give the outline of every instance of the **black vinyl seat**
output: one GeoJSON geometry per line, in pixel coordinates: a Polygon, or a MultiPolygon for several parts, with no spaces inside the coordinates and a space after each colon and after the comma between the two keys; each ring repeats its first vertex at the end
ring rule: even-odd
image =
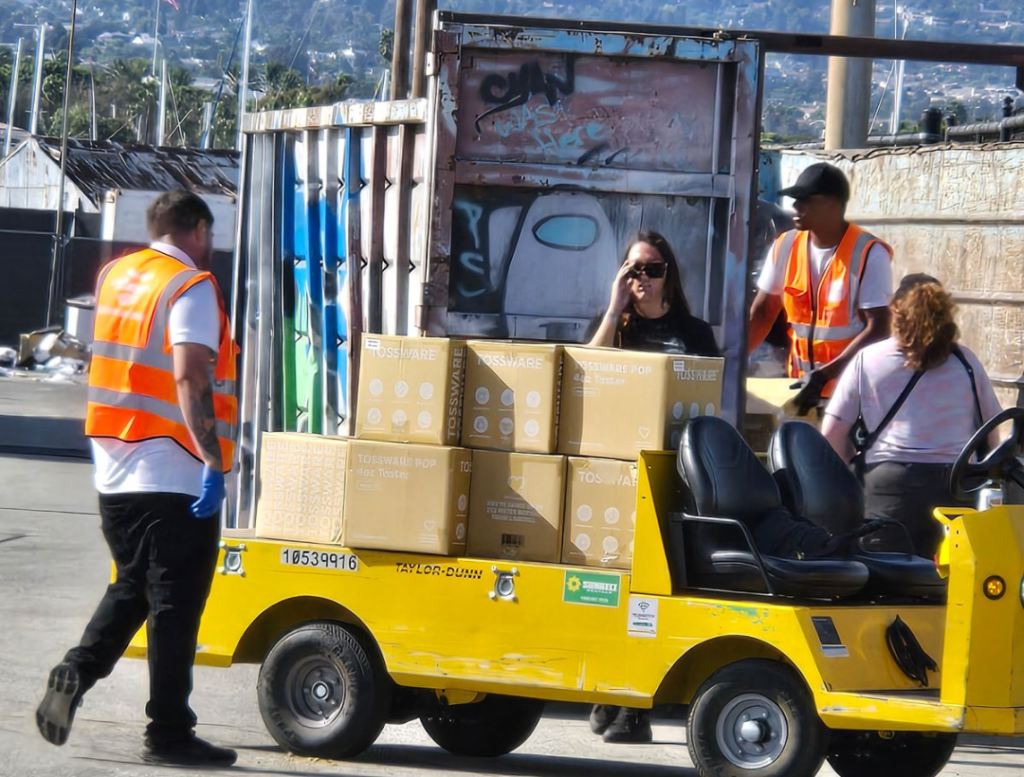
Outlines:
{"type": "MultiPolygon", "coordinates": [[[[806,423],[795,421],[782,424],[773,436],[769,448],[769,464],[785,505],[791,512],[835,533],[847,533],[856,530],[864,521],[864,494],[861,484],[818,429],[806,423]]],[[[859,551],[853,557],[869,568],[870,580],[864,592],[882,596],[942,598],[946,590],[946,581],[940,578],[932,561],[913,555],[908,536],[908,553],[879,553],[859,551]]]]}
{"type": "Polygon", "coordinates": [[[687,512],[671,516],[670,540],[674,558],[674,572],[683,585],[730,591],[776,594],[801,598],[831,599],[848,597],[858,593],[868,581],[868,571],[862,563],[846,560],[799,560],[762,555],[756,547],[751,529],[774,512],[784,515],[783,520],[794,520],[784,509],[776,483],[738,432],[724,420],[709,415],[691,419],[684,429],[677,460],[677,468],[691,495],[692,503],[687,512]]]}

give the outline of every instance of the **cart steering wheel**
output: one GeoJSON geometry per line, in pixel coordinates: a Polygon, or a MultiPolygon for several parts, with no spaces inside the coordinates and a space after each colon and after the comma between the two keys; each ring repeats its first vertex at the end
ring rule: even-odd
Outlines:
{"type": "Polygon", "coordinates": [[[950,489],[956,498],[965,499],[985,487],[988,481],[1001,481],[1012,479],[1024,486],[1024,468],[1018,458],[1024,451],[1024,408],[1012,407],[1004,410],[992,418],[977,430],[956,459],[950,475],[950,489]],[[1012,430],[1010,435],[979,461],[972,463],[971,458],[982,449],[992,431],[1007,421],[1012,421],[1012,430]],[[980,484],[968,487],[966,481],[979,477],[988,479],[980,484]]]}

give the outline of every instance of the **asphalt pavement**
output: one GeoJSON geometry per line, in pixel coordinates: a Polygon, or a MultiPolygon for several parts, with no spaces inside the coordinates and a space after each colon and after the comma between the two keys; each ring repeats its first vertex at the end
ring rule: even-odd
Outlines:
{"type": "MultiPolygon", "coordinates": [[[[108,554],[99,530],[89,462],[0,455],[0,777],[165,777],[197,772],[144,765],[139,759],[147,693],[147,667],[143,661],[123,660],[111,675],[87,695],[68,744],[59,749],[42,741],[34,726],[34,710],[41,697],[49,669],[77,639],[106,585],[109,567],[108,554]]],[[[420,777],[448,775],[516,775],[534,777],[695,777],[685,747],[685,731],[677,720],[656,720],[654,746],[610,746],[591,736],[581,709],[560,708],[544,720],[528,743],[516,753],[493,761],[453,757],[433,745],[418,723],[388,727],[376,745],[358,760],[338,763],[283,754],[263,728],[255,697],[256,666],[240,666],[229,669],[197,668],[193,706],[199,718],[198,735],[239,750],[239,761],[231,772],[254,775],[332,775],[336,777],[420,777]]],[[[1017,775],[1024,766],[1024,740],[966,739],[942,775],[1017,775]]]]}

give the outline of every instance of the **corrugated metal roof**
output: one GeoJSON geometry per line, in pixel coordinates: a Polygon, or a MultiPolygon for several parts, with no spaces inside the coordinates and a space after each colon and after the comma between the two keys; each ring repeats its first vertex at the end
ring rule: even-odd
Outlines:
{"type": "MultiPolygon", "coordinates": [[[[112,189],[154,191],[163,191],[182,188],[200,194],[236,195],[239,172],[239,156],[236,151],[152,146],[104,141],[68,139],[67,174],[84,193],[98,205],[104,192],[112,189]]],[[[57,164],[60,159],[60,140],[52,138],[37,138],[41,149],[57,164]]]]}

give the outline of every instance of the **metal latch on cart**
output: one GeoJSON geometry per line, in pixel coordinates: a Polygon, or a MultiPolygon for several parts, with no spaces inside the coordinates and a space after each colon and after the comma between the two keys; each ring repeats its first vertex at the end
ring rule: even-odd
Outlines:
{"type": "Polygon", "coordinates": [[[230,546],[223,540],[219,542],[219,548],[224,549],[224,557],[223,564],[217,568],[217,572],[222,575],[236,575],[242,577],[246,576],[243,565],[242,553],[247,550],[247,546],[243,542],[236,546],[230,546]]]}
{"type": "Polygon", "coordinates": [[[515,594],[515,578],[519,576],[519,572],[517,568],[512,568],[511,571],[502,571],[496,566],[492,566],[491,570],[495,575],[494,589],[489,594],[489,599],[496,600],[517,602],[518,600],[515,594]]]}

